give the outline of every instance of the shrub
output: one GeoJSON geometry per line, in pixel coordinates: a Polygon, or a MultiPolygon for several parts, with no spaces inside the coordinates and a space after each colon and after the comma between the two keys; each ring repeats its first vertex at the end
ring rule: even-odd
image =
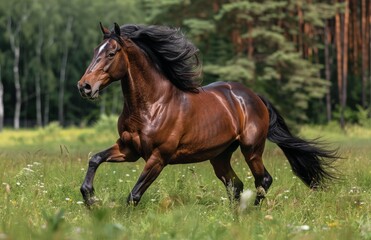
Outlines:
{"type": "Polygon", "coordinates": [[[110,133],[116,136],[117,134],[117,122],[118,116],[114,115],[110,115],[102,114],[99,119],[94,125],[94,129],[98,132],[101,132],[110,133]]]}
{"type": "Polygon", "coordinates": [[[369,110],[362,107],[363,106],[357,105],[356,107],[357,109],[356,116],[359,124],[362,126],[367,128],[371,128],[371,119],[369,115],[369,110]]]}

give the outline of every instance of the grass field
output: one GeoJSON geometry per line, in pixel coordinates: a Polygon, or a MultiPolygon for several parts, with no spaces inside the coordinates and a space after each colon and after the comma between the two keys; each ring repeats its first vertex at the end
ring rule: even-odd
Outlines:
{"type": "MultiPolygon", "coordinates": [[[[145,194],[137,207],[127,206],[125,200],[141,171],[144,161],[140,160],[136,163],[114,164],[103,164],[98,170],[95,180],[96,195],[102,200],[90,210],[83,205],[79,189],[85,175],[88,159],[91,154],[110,146],[116,138],[114,130],[103,130],[105,126],[99,126],[89,129],[62,129],[53,123],[45,129],[23,130],[18,131],[4,130],[0,135],[0,171],[1,183],[0,208],[0,239],[371,239],[371,130],[350,126],[345,134],[334,126],[305,126],[300,129],[300,136],[308,138],[314,138],[319,136],[339,147],[344,160],[338,162],[339,168],[343,173],[343,179],[322,191],[311,191],[293,175],[287,161],[279,149],[274,144],[268,144],[264,156],[265,165],[275,180],[265,200],[259,207],[254,207],[251,201],[244,210],[236,203],[230,203],[223,185],[214,175],[211,165],[207,162],[197,164],[168,166],[145,194]]],[[[233,166],[245,185],[245,189],[253,189],[253,179],[249,170],[240,153],[236,152],[233,158],[233,166]]]]}

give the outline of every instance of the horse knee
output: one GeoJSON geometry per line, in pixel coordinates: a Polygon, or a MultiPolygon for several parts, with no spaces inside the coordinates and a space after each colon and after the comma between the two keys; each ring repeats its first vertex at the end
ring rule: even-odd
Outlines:
{"type": "Polygon", "coordinates": [[[98,167],[102,162],[102,157],[100,155],[96,154],[90,158],[89,163],[89,168],[94,168],[94,169],[98,168],[98,167]]]}

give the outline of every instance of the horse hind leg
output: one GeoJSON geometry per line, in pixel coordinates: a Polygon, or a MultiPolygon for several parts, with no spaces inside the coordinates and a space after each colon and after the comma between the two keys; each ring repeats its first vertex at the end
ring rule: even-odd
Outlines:
{"type": "Polygon", "coordinates": [[[233,152],[237,149],[238,143],[236,142],[223,152],[216,157],[210,160],[210,162],[212,165],[215,173],[218,178],[222,181],[225,186],[227,190],[228,195],[231,200],[240,200],[240,195],[243,190],[243,184],[234,171],[231,166],[230,160],[233,152]]]}
{"type": "Polygon", "coordinates": [[[264,147],[265,142],[263,141],[262,143],[254,146],[241,145],[241,151],[254,177],[255,181],[255,186],[257,191],[257,195],[254,204],[258,206],[263,199],[264,199],[267,192],[273,180],[271,176],[264,166],[262,158],[264,147]]]}

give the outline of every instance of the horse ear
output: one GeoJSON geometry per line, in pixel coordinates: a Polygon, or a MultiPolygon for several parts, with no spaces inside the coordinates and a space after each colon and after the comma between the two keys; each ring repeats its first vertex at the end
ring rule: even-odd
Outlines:
{"type": "Polygon", "coordinates": [[[119,25],[115,22],[114,25],[114,31],[116,35],[121,36],[121,30],[119,25]]]}
{"type": "Polygon", "coordinates": [[[103,26],[101,22],[100,23],[100,27],[103,34],[104,35],[110,34],[110,33],[109,29],[108,29],[104,27],[103,26]]]}

